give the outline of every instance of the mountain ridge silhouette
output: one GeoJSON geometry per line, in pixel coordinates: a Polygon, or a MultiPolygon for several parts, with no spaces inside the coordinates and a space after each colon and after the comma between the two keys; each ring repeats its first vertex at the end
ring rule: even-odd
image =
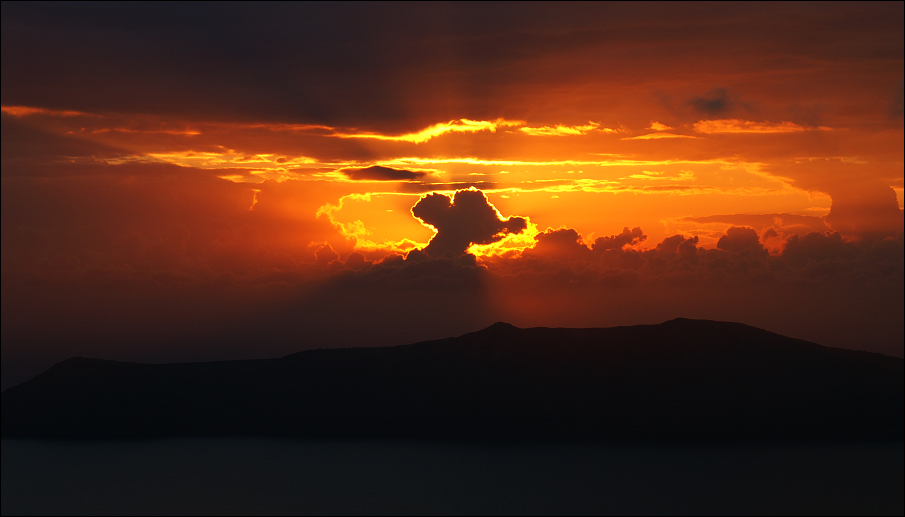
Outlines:
{"type": "Polygon", "coordinates": [[[33,379],[2,392],[2,436],[40,438],[129,438],[179,436],[271,436],[313,438],[364,438],[490,440],[638,440],[645,441],[782,440],[901,440],[905,426],[903,360],[873,353],[826,347],[738,323],[677,318],[660,324],[584,329],[539,327],[524,329],[502,322],[461,336],[392,347],[313,349],[271,359],[193,363],[145,364],[76,357],[61,361],[33,379]]]}

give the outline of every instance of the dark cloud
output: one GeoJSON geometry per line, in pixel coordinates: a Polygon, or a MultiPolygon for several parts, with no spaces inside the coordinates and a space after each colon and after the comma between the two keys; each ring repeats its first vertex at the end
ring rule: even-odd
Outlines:
{"type": "Polygon", "coordinates": [[[330,263],[334,261],[338,261],[340,257],[339,253],[336,252],[330,244],[325,244],[317,248],[315,252],[316,261],[318,264],[325,265],[330,263]]]}
{"type": "Polygon", "coordinates": [[[740,251],[744,250],[759,251],[766,251],[761,243],[756,230],[746,227],[736,227],[734,226],[729,228],[724,236],[720,238],[717,244],[717,248],[729,251],[740,251]]]}
{"type": "Polygon", "coordinates": [[[435,256],[428,255],[424,250],[411,250],[405,257],[393,254],[374,264],[367,260],[363,265],[352,253],[346,264],[347,269],[338,273],[326,281],[326,286],[357,288],[368,286],[394,290],[460,288],[481,288],[490,273],[487,268],[477,264],[476,257],[470,254],[435,256]]]}
{"type": "Polygon", "coordinates": [[[499,213],[480,190],[458,190],[452,199],[446,195],[434,193],[421,198],[412,209],[412,215],[433,227],[438,231],[424,250],[429,256],[440,256],[447,252],[457,255],[464,254],[471,244],[488,244],[499,241],[508,233],[518,234],[527,228],[527,219],[519,217],[501,218],[499,213]]]}
{"type": "Polygon", "coordinates": [[[816,262],[831,260],[838,258],[851,259],[857,252],[857,248],[854,244],[843,241],[841,235],[837,232],[825,234],[814,232],[802,237],[794,235],[787,241],[781,257],[790,264],[799,267],[806,265],[809,260],[816,262]]]}
{"type": "MultiPolygon", "coordinates": [[[[723,87],[718,87],[702,95],[695,96],[682,103],[682,112],[689,113],[696,117],[717,118],[723,118],[743,113],[749,115],[760,112],[761,108],[758,103],[744,100],[740,96],[737,91],[731,91],[723,87]]],[[[667,105],[668,107],[668,98],[666,98],[667,105]]]]}
{"type": "MultiPolygon", "coordinates": [[[[660,82],[709,80],[715,73],[758,70],[767,55],[775,56],[768,66],[783,82],[789,81],[785,69],[799,70],[813,61],[837,63],[843,58],[860,64],[887,54],[893,59],[902,52],[899,4],[771,5],[769,9],[747,4],[700,8],[678,5],[598,4],[567,7],[526,3],[517,13],[504,4],[428,4],[400,7],[362,5],[352,9],[343,4],[183,5],[131,3],[111,6],[89,3],[32,4],[3,3],[2,94],[4,103],[98,112],[152,112],[249,121],[302,121],[394,133],[418,130],[436,122],[461,117],[484,120],[496,118],[523,119],[538,110],[538,102],[588,108],[574,93],[589,87],[611,87],[615,82],[647,80],[654,69],[660,82]],[[569,66],[593,60],[599,66],[569,66]]],[[[719,110],[719,98],[702,96],[703,107],[719,110]]],[[[628,114],[638,109],[625,102],[628,114]]]]}
{"type": "Polygon", "coordinates": [[[591,251],[584,243],[582,237],[576,230],[564,227],[557,229],[549,228],[545,231],[535,236],[536,244],[532,249],[525,251],[529,256],[536,255],[568,260],[589,260],[591,257],[591,251]]]}
{"type": "Polygon", "coordinates": [[[538,257],[560,261],[585,261],[594,263],[603,268],[626,269],[636,270],[653,260],[673,260],[677,256],[682,260],[697,263],[697,244],[699,240],[697,236],[687,238],[682,235],[675,235],[665,239],[652,250],[636,250],[625,246],[638,244],[647,238],[639,226],[629,230],[627,226],[621,234],[598,238],[591,249],[585,244],[581,235],[574,229],[563,227],[555,230],[550,228],[535,237],[537,243],[534,247],[523,252],[524,257],[538,257]]]}
{"type": "Polygon", "coordinates": [[[347,268],[354,270],[360,270],[369,268],[372,264],[372,261],[366,259],[364,255],[358,252],[354,252],[349,254],[349,255],[344,263],[347,268]]]}
{"type": "Polygon", "coordinates": [[[636,227],[630,230],[625,226],[621,234],[613,235],[606,237],[601,237],[595,240],[592,248],[596,251],[604,251],[612,249],[620,249],[627,245],[633,246],[642,242],[647,239],[647,235],[644,234],[640,227],[636,227]]]}
{"type": "Polygon", "coordinates": [[[491,260],[493,270],[499,273],[505,272],[536,279],[545,278],[561,282],[574,282],[615,286],[615,278],[621,278],[642,285],[652,284],[681,285],[700,283],[717,285],[726,283],[745,284],[771,283],[794,284],[801,282],[864,282],[870,279],[895,284],[902,279],[903,243],[901,239],[888,238],[881,240],[847,241],[838,233],[813,232],[803,236],[793,234],[784,240],[777,230],[769,227],[760,238],[754,228],[732,227],[720,238],[716,249],[698,248],[698,236],[675,235],[664,239],[652,249],[612,248],[602,251],[588,249],[579,233],[570,228],[550,229],[536,236],[537,243],[533,249],[524,250],[521,258],[491,260]],[[772,255],[765,248],[761,240],[781,240],[772,255]],[[635,271],[631,275],[625,276],[625,271],[635,271]]]}
{"type": "Polygon", "coordinates": [[[424,176],[425,172],[396,169],[376,165],[367,168],[349,169],[343,169],[342,172],[351,179],[356,180],[404,181],[417,180],[424,176]]]}
{"type": "Polygon", "coordinates": [[[724,88],[716,88],[703,96],[691,98],[686,104],[702,114],[710,116],[715,115],[720,115],[730,110],[730,102],[727,96],[727,90],[724,88]]]}
{"type": "Polygon", "coordinates": [[[899,208],[895,192],[892,188],[881,185],[866,184],[854,185],[847,189],[839,189],[833,192],[831,210],[825,219],[827,224],[835,230],[847,235],[870,239],[880,239],[890,236],[901,236],[903,232],[903,211],[899,208]]]}
{"type": "Polygon", "coordinates": [[[690,241],[696,245],[698,241],[698,237],[687,238],[683,235],[674,235],[664,239],[653,249],[669,253],[676,253],[681,245],[688,241],[690,241]]]}

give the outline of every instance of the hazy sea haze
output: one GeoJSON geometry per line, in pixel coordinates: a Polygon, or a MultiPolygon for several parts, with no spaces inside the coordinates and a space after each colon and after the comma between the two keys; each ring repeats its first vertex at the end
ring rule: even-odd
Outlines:
{"type": "Polygon", "coordinates": [[[672,446],[544,444],[503,445],[426,442],[283,440],[243,438],[197,438],[107,442],[53,441],[2,439],[2,514],[517,514],[655,514],[902,514],[905,509],[905,446],[901,443],[835,443],[804,445],[672,446]]]}

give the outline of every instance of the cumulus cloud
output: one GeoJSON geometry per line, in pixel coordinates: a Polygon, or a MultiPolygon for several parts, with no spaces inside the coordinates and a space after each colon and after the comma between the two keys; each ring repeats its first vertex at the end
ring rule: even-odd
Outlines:
{"type": "Polygon", "coordinates": [[[783,253],[783,258],[792,265],[800,267],[806,265],[809,260],[817,262],[839,258],[850,259],[856,254],[856,248],[852,243],[844,242],[839,232],[827,233],[812,232],[802,237],[794,235],[787,241],[783,253]]]}
{"type": "MultiPolygon", "coordinates": [[[[539,288],[551,288],[565,284],[619,288],[633,286],[669,286],[678,287],[732,285],[796,285],[832,282],[846,282],[858,284],[877,282],[881,285],[894,285],[902,279],[903,242],[899,239],[848,241],[840,233],[812,232],[806,235],[791,235],[778,246],[775,253],[770,254],[761,242],[783,239],[775,229],[769,227],[761,236],[751,227],[730,227],[721,238],[716,249],[698,248],[699,237],[679,234],[666,238],[651,249],[645,249],[596,246],[591,250],[576,230],[563,227],[538,234],[536,247],[523,251],[520,257],[483,259],[494,276],[500,275],[505,278],[518,278],[539,288]]],[[[607,239],[606,243],[617,243],[624,233],[607,239]]]]}
{"type": "Polygon", "coordinates": [[[835,230],[847,235],[868,239],[881,239],[888,236],[903,236],[903,212],[899,207],[895,192],[892,188],[880,185],[865,184],[844,190],[833,191],[831,210],[825,219],[826,223],[835,230]]]}
{"type": "Polygon", "coordinates": [[[330,244],[324,244],[315,250],[315,255],[317,263],[324,265],[328,264],[339,259],[340,257],[339,253],[336,252],[330,244]]]}
{"type": "Polygon", "coordinates": [[[453,197],[442,194],[434,193],[421,198],[411,211],[414,216],[437,231],[423,251],[430,256],[440,256],[446,253],[457,255],[464,254],[472,244],[488,244],[499,241],[507,234],[518,234],[527,228],[527,218],[513,217],[505,219],[490,202],[482,191],[475,189],[457,191],[453,197]]]}
{"type": "Polygon", "coordinates": [[[535,236],[536,244],[530,251],[525,251],[530,255],[539,255],[567,260],[572,259],[589,259],[591,251],[583,241],[582,236],[574,229],[562,227],[558,229],[549,228],[545,231],[535,236]]]}
{"type": "Polygon", "coordinates": [[[626,288],[715,286],[810,285],[838,282],[856,283],[877,282],[881,285],[894,285],[902,279],[903,246],[901,240],[848,241],[840,233],[820,232],[788,236],[772,255],[762,244],[765,240],[784,238],[771,227],[761,234],[750,227],[730,227],[714,249],[698,248],[699,237],[679,234],[666,238],[653,248],[618,247],[618,243],[640,242],[643,232],[638,228],[600,239],[592,249],[575,229],[562,227],[556,229],[549,228],[535,236],[536,245],[518,254],[475,257],[468,254],[436,256],[420,250],[412,251],[407,258],[377,263],[368,271],[355,272],[363,278],[384,279],[389,275],[405,279],[410,284],[453,282],[457,286],[467,278],[483,278],[489,281],[507,280],[535,289],[556,291],[566,285],[622,289],[626,288]]]}
{"type": "Polygon", "coordinates": [[[737,227],[733,226],[728,229],[725,235],[720,238],[717,244],[717,248],[729,251],[735,251],[748,250],[759,251],[764,250],[757,233],[753,228],[745,227],[737,227]]]}
{"type": "Polygon", "coordinates": [[[354,252],[349,255],[344,263],[347,268],[354,270],[360,270],[369,268],[372,264],[372,261],[366,259],[364,255],[358,252],[354,252]]]}
{"type": "Polygon", "coordinates": [[[656,251],[671,253],[677,253],[681,250],[695,249],[699,239],[697,236],[686,238],[684,235],[678,234],[666,238],[655,246],[656,251]]]}
{"type": "Polygon", "coordinates": [[[356,180],[398,181],[405,181],[416,180],[424,176],[425,172],[397,169],[377,165],[365,168],[359,168],[343,169],[341,172],[351,179],[356,180]]]}
{"type": "Polygon", "coordinates": [[[611,249],[620,249],[627,245],[633,246],[642,242],[647,239],[647,235],[644,234],[640,227],[636,227],[630,230],[625,226],[622,233],[605,237],[601,237],[595,240],[592,248],[596,251],[605,251],[611,249]]]}

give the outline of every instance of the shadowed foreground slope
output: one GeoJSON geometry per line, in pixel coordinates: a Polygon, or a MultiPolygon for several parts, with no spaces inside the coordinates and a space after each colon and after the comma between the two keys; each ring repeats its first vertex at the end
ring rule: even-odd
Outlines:
{"type": "Polygon", "coordinates": [[[521,329],[502,323],[460,337],[396,347],[311,350],[277,359],[152,365],[79,358],[65,360],[30,381],[2,392],[2,436],[8,437],[112,438],[172,436],[244,435],[337,438],[419,438],[515,440],[560,439],[600,440],[839,439],[902,439],[905,396],[903,360],[877,354],[824,347],[735,323],[679,319],[656,325],[594,329],[521,329]]]}

